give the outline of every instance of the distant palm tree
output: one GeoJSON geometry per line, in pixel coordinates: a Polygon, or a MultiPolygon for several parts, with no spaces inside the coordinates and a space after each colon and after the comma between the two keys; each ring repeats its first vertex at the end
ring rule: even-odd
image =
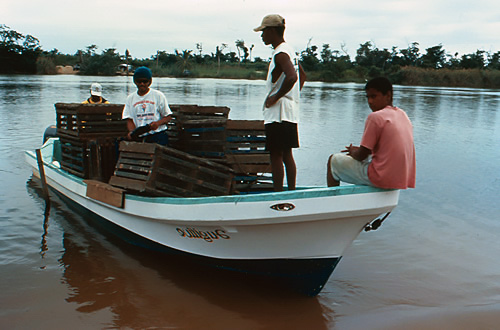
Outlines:
{"type": "Polygon", "coordinates": [[[183,50],[181,54],[178,50],[175,50],[175,51],[177,58],[177,66],[183,75],[188,73],[190,68],[191,68],[191,62],[190,64],[192,50],[183,50]]]}
{"type": "Polygon", "coordinates": [[[218,45],[216,48],[216,52],[218,64],[217,73],[216,73],[218,76],[220,69],[220,58],[222,54],[222,52],[228,45],[224,43],[222,43],[220,49],[218,45]]]}

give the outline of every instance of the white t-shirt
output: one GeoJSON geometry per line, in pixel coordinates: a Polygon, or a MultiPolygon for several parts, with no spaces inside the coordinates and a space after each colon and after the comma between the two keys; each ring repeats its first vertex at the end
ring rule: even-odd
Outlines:
{"type": "MultiPolygon", "coordinates": [[[[143,96],[138,95],[137,92],[131,94],[127,97],[122,115],[122,119],[126,119],[129,118],[133,120],[136,127],[144,126],[145,125],[158,120],[171,114],[172,112],[168,105],[167,99],[163,93],[157,90],[150,88],[148,93],[143,96]]],[[[167,129],[166,125],[161,125],[157,130],[147,134],[150,134],[163,131],[163,130],[167,129]]]]}
{"type": "Polygon", "coordinates": [[[298,123],[299,119],[300,91],[300,77],[299,72],[298,59],[292,47],[284,41],[273,52],[267,75],[266,88],[267,91],[266,98],[270,95],[275,94],[280,88],[286,75],[283,72],[274,84],[272,81],[272,72],[275,67],[275,57],[277,54],[282,52],[288,55],[297,73],[298,78],[295,84],[289,92],[284,96],[280,98],[276,104],[268,108],[264,104],[263,109],[264,123],[266,124],[274,122],[279,122],[286,121],[294,123],[298,123]]]}

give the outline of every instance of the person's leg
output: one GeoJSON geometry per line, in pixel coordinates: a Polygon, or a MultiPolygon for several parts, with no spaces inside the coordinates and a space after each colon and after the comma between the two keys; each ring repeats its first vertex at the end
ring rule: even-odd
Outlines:
{"type": "Polygon", "coordinates": [[[327,186],[330,187],[339,186],[340,184],[340,182],[336,180],[335,179],[332,174],[331,165],[333,154],[329,157],[327,164],[327,186]]]}
{"type": "Polygon", "coordinates": [[[162,131],[162,132],[149,135],[148,134],[145,138],[145,142],[150,143],[154,143],[166,146],[168,145],[168,134],[164,131],[162,131]]]}
{"type": "Polygon", "coordinates": [[[285,166],[288,190],[295,190],[296,188],[296,174],[297,172],[296,168],[296,164],[293,157],[292,148],[283,151],[283,162],[285,166]]]}
{"type": "Polygon", "coordinates": [[[360,185],[372,185],[368,177],[368,169],[370,162],[366,161],[361,162],[343,153],[338,153],[330,156],[327,167],[328,167],[327,176],[327,184],[329,187],[338,186],[342,180],[342,182],[360,185]]]}
{"type": "Polygon", "coordinates": [[[282,191],[283,189],[284,170],[283,165],[283,152],[279,150],[272,150],[271,149],[270,154],[272,173],[274,191],[282,191]]]}

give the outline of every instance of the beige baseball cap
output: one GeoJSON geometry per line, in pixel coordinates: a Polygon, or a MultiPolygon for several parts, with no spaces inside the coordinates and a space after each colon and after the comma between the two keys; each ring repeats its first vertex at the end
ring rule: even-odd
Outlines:
{"type": "Polygon", "coordinates": [[[263,31],[265,28],[270,27],[278,27],[285,26],[285,19],[281,16],[277,14],[271,14],[264,17],[260,26],[254,29],[255,32],[263,31]]]}

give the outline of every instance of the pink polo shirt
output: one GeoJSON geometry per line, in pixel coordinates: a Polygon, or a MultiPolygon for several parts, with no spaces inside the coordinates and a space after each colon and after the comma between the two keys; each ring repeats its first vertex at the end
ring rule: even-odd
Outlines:
{"type": "Polygon", "coordinates": [[[383,188],[402,189],[411,188],[415,188],[416,168],[415,150],[413,138],[413,127],[410,120],[404,111],[396,107],[388,106],[383,109],[370,113],[367,118],[363,135],[361,145],[371,150],[372,154],[372,161],[368,168],[368,176],[370,180],[375,186],[383,188]]]}

